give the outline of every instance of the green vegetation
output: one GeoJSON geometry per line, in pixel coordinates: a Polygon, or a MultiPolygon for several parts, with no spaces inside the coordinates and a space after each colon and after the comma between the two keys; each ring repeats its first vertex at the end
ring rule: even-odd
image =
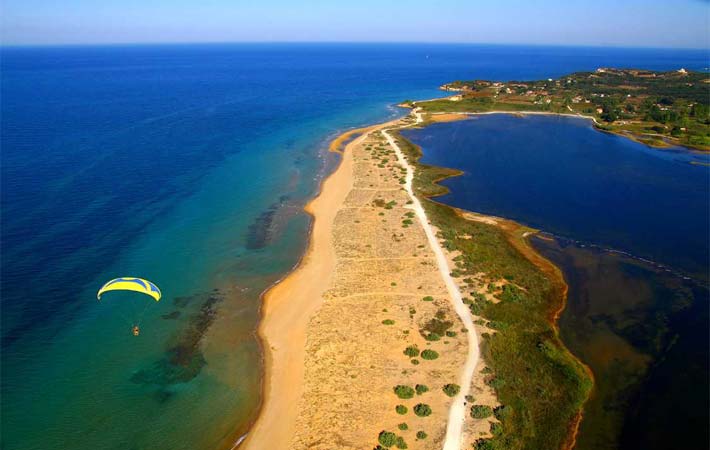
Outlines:
{"type": "Polygon", "coordinates": [[[416,438],[419,439],[425,439],[429,436],[423,431],[418,431],[416,435],[416,438]]]}
{"type": "Polygon", "coordinates": [[[413,365],[417,365],[421,362],[420,361],[416,359],[412,359],[411,362],[413,365]]]}
{"type": "Polygon", "coordinates": [[[415,391],[414,389],[409,386],[403,385],[398,385],[394,387],[394,391],[397,396],[402,399],[408,399],[414,397],[415,391]]]}
{"type": "Polygon", "coordinates": [[[407,413],[408,412],[408,408],[406,406],[399,404],[401,405],[397,405],[395,409],[398,414],[403,415],[407,413]]]}
{"type": "Polygon", "coordinates": [[[440,340],[441,336],[439,334],[435,333],[432,332],[432,333],[425,334],[424,337],[427,341],[436,341],[440,340]]]}
{"type": "Polygon", "coordinates": [[[424,338],[431,341],[439,340],[441,336],[445,335],[448,330],[453,326],[453,322],[446,319],[445,311],[439,310],[436,314],[436,316],[425,323],[419,331],[424,338]]]}
{"type": "Polygon", "coordinates": [[[487,418],[493,415],[493,410],[490,406],[484,405],[473,405],[470,410],[470,414],[472,418],[481,419],[487,418]]]}
{"type": "Polygon", "coordinates": [[[387,325],[394,325],[395,323],[395,321],[390,319],[386,319],[382,321],[382,324],[387,325]]]}
{"type": "Polygon", "coordinates": [[[434,300],[435,299],[431,296],[426,296],[421,299],[424,301],[430,302],[434,300]]]}
{"type": "Polygon", "coordinates": [[[402,423],[398,424],[398,429],[402,430],[403,431],[408,430],[408,425],[405,423],[402,423]]]}
{"type": "Polygon", "coordinates": [[[421,352],[421,358],[427,360],[434,360],[438,358],[439,356],[438,352],[437,352],[433,350],[427,349],[421,352]]]}
{"type": "Polygon", "coordinates": [[[403,353],[407,356],[410,357],[415,357],[419,356],[420,351],[416,345],[410,345],[405,349],[403,353]]]}
{"type": "Polygon", "coordinates": [[[442,389],[447,396],[452,397],[456,396],[460,391],[460,386],[456,384],[446,384],[442,389]]]}
{"type": "Polygon", "coordinates": [[[403,437],[399,436],[398,436],[396,440],[395,446],[399,449],[407,449],[408,447],[403,437]]]}
{"type": "Polygon", "coordinates": [[[662,147],[672,143],[710,152],[710,97],[708,93],[710,78],[707,73],[687,71],[657,72],[643,70],[606,68],[591,72],[577,72],[554,80],[514,81],[499,83],[481,80],[452,82],[445,86],[461,91],[461,100],[455,102],[445,99],[415,104],[427,112],[443,112],[460,111],[475,112],[498,111],[540,111],[582,115],[596,119],[598,129],[626,135],[649,145],[662,147]]]}
{"type": "Polygon", "coordinates": [[[432,411],[430,406],[426,404],[421,403],[414,406],[414,412],[417,416],[421,417],[425,417],[430,415],[432,411]]]}
{"type": "Polygon", "coordinates": [[[379,433],[378,437],[378,441],[382,446],[387,447],[392,447],[396,442],[396,438],[397,438],[396,434],[388,431],[383,430],[379,433]]]}
{"type": "MultiPolygon", "coordinates": [[[[536,256],[527,246],[522,234],[527,230],[511,225],[497,226],[467,220],[456,213],[454,209],[426,198],[446,192],[444,188],[431,186],[432,181],[455,175],[459,172],[416,163],[422,151],[397,133],[392,132],[409,161],[417,166],[412,188],[419,196],[430,220],[439,230],[446,249],[460,251],[460,270],[465,278],[484,273],[481,281],[500,301],[495,303],[475,295],[468,305],[475,304],[480,325],[491,321],[498,329],[497,333],[483,333],[481,345],[482,356],[495,375],[486,380],[495,388],[498,399],[503,404],[492,412],[501,422],[502,433],[486,441],[497,449],[556,449],[567,441],[570,425],[576,417],[592,386],[591,380],[585,369],[562,344],[551,320],[561,306],[565,286],[559,273],[541,263],[539,267],[532,262],[536,256]],[[502,286],[512,286],[505,290],[496,288],[502,281],[502,286]]],[[[473,397],[468,396],[467,401],[473,403],[473,397]]]]}
{"type": "Polygon", "coordinates": [[[473,446],[475,450],[498,450],[498,447],[495,445],[493,441],[486,439],[481,438],[483,439],[478,439],[474,444],[473,446]]]}
{"type": "Polygon", "coordinates": [[[429,391],[429,390],[428,386],[421,384],[417,384],[415,387],[415,388],[417,395],[421,395],[424,393],[429,391]]]}

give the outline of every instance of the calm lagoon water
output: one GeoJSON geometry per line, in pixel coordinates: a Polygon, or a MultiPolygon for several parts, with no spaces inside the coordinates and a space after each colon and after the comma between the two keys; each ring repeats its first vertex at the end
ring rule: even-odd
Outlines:
{"type": "Polygon", "coordinates": [[[704,448],[708,440],[708,383],[710,350],[708,344],[708,275],[710,268],[710,157],[682,149],[659,150],[594,130],[588,120],[555,116],[516,116],[500,114],[483,116],[460,122],[437,124],[403,133],[423,148],[425,163],[465,170],[465,174],[442,182],[452,190],[439,201],[473,211],[510,218],[548,233],[532,240],[534,247],[560,267],[570,287],[567,306],[559,321],[563,342],[594,372],[596,383],[591,399],[586,405],[576,449],[666,449],[681,445],[687,448],[704,448]]]}
{"type": "Polygon", "coordinates": [[[210,45],[2,48],[0,192],[1,218],[2,393],[0,446],[5,449],[188,449],[228,446],[247,429],[258,408],[260,392],[260,351],[253,333],[258,321],[259,294],[296,264],[306,244],[309,220],[300,210],[334,162],[323,151],[325,142],[339,131],[403,114],[391,105],[405,99],[438,96],[437,86],[452,79],[473,78],[511,79],[552,77],[600,66],[633,66],[653,69],[702,68],[706,63],[703,51],[438,45],[256,45],[210,45]],[[131,312],[144,306],[133,296],[114,295],[98,304],[94,292],[106,280],[123,274],[149,278],[163,289],[163,301],[147,307],[138,339],[130,335],[131,312]]]}

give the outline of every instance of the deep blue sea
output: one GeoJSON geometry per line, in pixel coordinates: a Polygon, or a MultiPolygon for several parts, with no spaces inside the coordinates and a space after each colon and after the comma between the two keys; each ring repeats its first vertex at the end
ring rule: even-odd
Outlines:
{"type": "Polygon", "coordinates": [[[54,449],[189,449],[229,447],[247,428],[259,408],[261,358],[254,332],[258,320],[259,294],[296,264],[306,244],[309,220],[300,210],[334,162],[323,150],[327,141],[341,131],[405,113],[392,106],[402,100],[434,97],[440,84],[457,79],[538,79],[606,66],[658,69],[704,69],[708,60],[705,51],[464,45],[235,44],[209,45],[1,48],[1,146],[0,150],[2,391],[0,447],[7,450],[54,449]],[[95,293],[104,281],[119,276],[145,276],[163,289],[163,300],[146,308],[139,338],[131,335],[130,326],[145,304],[135,296],[115,294],[97,303],[95,293]]]}

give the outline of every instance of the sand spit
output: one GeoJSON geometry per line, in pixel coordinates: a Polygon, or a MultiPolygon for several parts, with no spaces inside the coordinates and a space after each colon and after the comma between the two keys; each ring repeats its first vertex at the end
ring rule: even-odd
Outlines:
{"type": "MultiPolygon", "coordinates": [[[[449,415],[454,400],[464,406],[463,392],[471,391],[494,406],[496,398],[480,374],[485,363],[469,359],[471,342],[477,342],[455,308],[460,299],[452,296],[438,259],[406,188],[407,171],[381,129],[412,125],[415,118],[411,117],[356,131],[362,134],[346,145],[339,169],[324,182],[322,193],[306,208],[315,216],[310,248],[298,268],[266,294],[259,332],[265,344],[265,365],[264,400],[259,418],[240,448],[257,449],[373,449],[381,432],[391,432],[411,449],[441,449],[446,438],[449,415]],[[472,378],[461,374],[468,361],[476,375],[462,390],[459,384],[472,378]],[[445,385],[456,385],[462,393],[449,396],[444,391],[445,385]],[[404,386],[398,395],[395,386],[404,386]]],[[[466,445],[488,434],[489,422],[458,416],[466,445]]],[[[454,256],[445,254],[447,262],[454,256]]]]}

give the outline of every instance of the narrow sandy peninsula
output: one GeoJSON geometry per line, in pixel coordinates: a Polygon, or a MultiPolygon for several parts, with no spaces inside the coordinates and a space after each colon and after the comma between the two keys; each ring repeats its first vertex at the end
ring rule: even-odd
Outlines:
{"type": "Polygon", "coordinates": [[[465,363],[475,349],[472,371],[484,371],[484,363],[477,358],[479,348],[471,349],[471,315],[461,321],[460,295],[455,299],[447,283],[448,269],[456,255],[438,250],[444,260],[445,273],[422,223],[423,210],[420,216],[406,187],[411,187],[411,177],[393,139],[382,130],[411,126],[414,116],[360,130],[361,134],[345,147],[338,170],[324,182],[321,194],[306,207],[315,219],[309,251],[297,269],[265,295],[260,332],[265,344],[266,374],[262,412],[242,446],[251,449],[275,448],[304,449],[371,449],[381,444],[386,447],[440,449],[446,440],[457,447],[464,441],[469,443],[489,433],[489,420],[464,419],[468,414],[451,414],[463,422],[453,427],[456,437],[446,438],[452,402],[459,402],[461,412],[467,401],[463,394],[474,393],[477,405],[496,407],[493,390],[478,376],[465,375],[465,363]],[[462,380],[469,380],[469,386],[461,387],[462,380]]]}

